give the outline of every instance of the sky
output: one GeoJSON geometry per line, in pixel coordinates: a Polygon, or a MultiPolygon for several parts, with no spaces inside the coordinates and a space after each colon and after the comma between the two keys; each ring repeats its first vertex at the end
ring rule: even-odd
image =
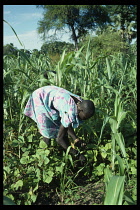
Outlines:
{"type": "MultiPolygon", "coordinates": [[[[37,8],[36,5],[3,5],[3,19],[6,21],[13,27],[17,34],[24,47],[20,45],[20,44],[16,36],[12,30],[9,25],[4,22],[3,27],[3,43],[4,45],[12,43],[15,45],[13,46],[18,48],[19,49],[23,49],[25,46],[25,49],[30,50],[36,49],[40,50],[43,43],[43,42],[39,34],[37,33],[38,21],[42,19],[43,17],[43,11],[45,11],[41,8],[37,8]]],[[[69,38],[71,34],[67,33],[63,32],[63,33],[58,32],[57,35],[57,39],[58,37],[59,41],[63,41],[70,42],[69,38]]],[[[51,35],[53,31],[50,31],[50,35],[51,35]]]]}

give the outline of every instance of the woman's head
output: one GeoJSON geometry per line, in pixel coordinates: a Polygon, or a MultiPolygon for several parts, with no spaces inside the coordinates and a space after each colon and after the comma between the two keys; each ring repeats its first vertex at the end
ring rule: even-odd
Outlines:
{"type": "Polygon", "coordinates": [[[95,112],[95,107],[93,102],[89,100],[83,100],[83,101],[77,104],[78,111],[78,115],[81,120],[85,120],[93,116],[95,112]]]}

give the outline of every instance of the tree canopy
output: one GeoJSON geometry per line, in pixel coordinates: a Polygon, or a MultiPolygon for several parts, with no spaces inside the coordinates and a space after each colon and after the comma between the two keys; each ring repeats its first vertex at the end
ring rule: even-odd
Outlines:
{"type": "MultiPolygon", "coordinates": [[[[95,55],[104,52],[109,54],[115,52],[125,51],[126,52],[129,47],[132,40],[137,37],[137,5],[37,5],[37,7],[43,7],[44,11],[43,15],[43,19],[38,22],[38,33],[42,34],[44,41],[40,51],[36,49],[32,50],[32,54],[39,58],[40,54],[48,54],[53,56],[60,55],[64,49],[67,51],[72,51],[77,48],[82,46],[88,42],[90,36],[91,41],[91,45],[95,55]],[[74,42],[75,46],[70,43],[63,42],[57,39],[45,39],[48,37],[48,33],[51,29],[55,29],[55,32],[67,29],[66,28],[70,30],[71,34],[71,38],[74,42]],[[94,36],[90,34],[90,31],[95,31],[94,36]]],[[[17,56],[19,50],[11,43],[6,45],[5,44],[3,51],[5,55],[13,55],[17,56]]],[[[24,52],[30,56],[30,52],[24,49],[24,52]]]]}
{"type": "Polygon", "coordinates": [[[110,21],[110,19],[105,6],[99,5],[38,5],[38,7],[42,7],[44,9],[43,18],[43,19],[38,22],[39,26],[38,29],[38,33],[42,34],[44,39],[49,31],[52,29],[55,29],[55,32],[59,30],[64,30],[66,26],[67,26],[71,33],[71,39],[74,41],[76,49],[78,46],[78,39],[82,36],[86,35],[88,30],[91,29],[95,29],[99,26],[102,27],[110,21]]]}
{"type": "Polygon", "coordinates": [[[53,55],[57,53],[60,54],[64,51],[65,48],[66,52],[69,48],[69,51],[74,49],[74,45],[70,43],[62,42],[58,41],[54,41],[56,42],[44,43],[41,47],[41,52],[45,54],[49,54],[53,55]]]}
{"type": "Polygon", "coordinates": [[[137,6],[135,5],[108,5],[107,7],[111,17],[112,23],[113,21],[112,27],[118,29],[120,33],[123,40],[128,41],[130,43],[134,37],[135,39],[137,35],[137,6]]]}
{"type": "Polygon", "coordinates": [[[98,32],[98,34],[100,30],[100,34],[108,28],[108,26],[111,26],[112,30],[119,31],[122,38],[125,41],[131,42],[133,38],[136,38],[137,21],[137,17],[136,13],[137,7],[136,5],[38,5],[36,6],[44,8],[43,19],[38,22],[38,33],[41,34],[44,40],[47,36],[49,31],[54,28],[55,32],[63,30],[67,27],[71,33],[71,39],[75,42],[75,47],[77,50],[79,40],[86,35],[90,30],[98,32]]]}
{"type": "Polygon", "coordinates": [[[14,43],[9,43],[11,44],[6,44],[3,48],[3,54],[6,55],[17,55],[17,51],[13,44],[14,43]]]}

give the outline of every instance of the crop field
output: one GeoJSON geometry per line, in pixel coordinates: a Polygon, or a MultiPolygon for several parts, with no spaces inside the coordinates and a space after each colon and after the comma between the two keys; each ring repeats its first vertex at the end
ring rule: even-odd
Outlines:
{"type": "Polygon", "coordinates": [[[37,59],[35,55],[27,56],[24,52],[19,50],[17,56],[13,55],[5,55],[3,60],[4,70],[3,74],[4,86],[3,90],[4,96],[4,102],[3,106],[4,112],[3,142],[4,146],[3,182],[4,182],[3,188],[4,195],[11,199],[18,205],[137,205],[137,181],[137,168],[137,150],[136,137],[137,123],[136,112],[137,106],[136,67],[137,59],[135,54],[132,48],[129,53],[115,53],[112,55],[99,55],[95,58],[89,41],[87,45],[81,47],[78,51],[67,52],[62,53],[58,62],[54,63],[45,55],[41,54],[37,59]],[[24,108],[31,93],[38,88],[47,85],[55,85],[66,89],[80,96],[84,99],[92,100],[95,104],[96,110],[94,116],[78,127],[75,131],[78,136],[87,143],[86,149],[81,151],[87,159],[85,166],[79,166],[75,159],[69,153],[70,146],[66,152],[58,145],[55,140],[51,140],[51,146],[49,147],[44,143],[35,123],[23,114],[24,108]],[[42,76],[48,70],[56,71],[56,75],[52,72],[48,72],[48,80],[42,76]]]}

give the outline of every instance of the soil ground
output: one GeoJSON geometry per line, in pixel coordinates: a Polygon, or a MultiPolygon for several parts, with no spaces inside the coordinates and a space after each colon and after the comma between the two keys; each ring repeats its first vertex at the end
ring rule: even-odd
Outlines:
{"type": "Polygon", "coordinates": [[[103,205],[103,201],[104,187],[103,181],[99,181],[95,183],[91,183],[93,182],[87,184],[83,186],[79,186],[76,190],[77,191],[71,191],[71,194],[67,197],[62,201],[61,195],[60,197],[57,192],[52,190],[52,193],[50,193],[49,197],[46,197],[45,192],[42,188],[41,192],[38,197],[36,203],[35,201],[34,205],[103,205]]]}

